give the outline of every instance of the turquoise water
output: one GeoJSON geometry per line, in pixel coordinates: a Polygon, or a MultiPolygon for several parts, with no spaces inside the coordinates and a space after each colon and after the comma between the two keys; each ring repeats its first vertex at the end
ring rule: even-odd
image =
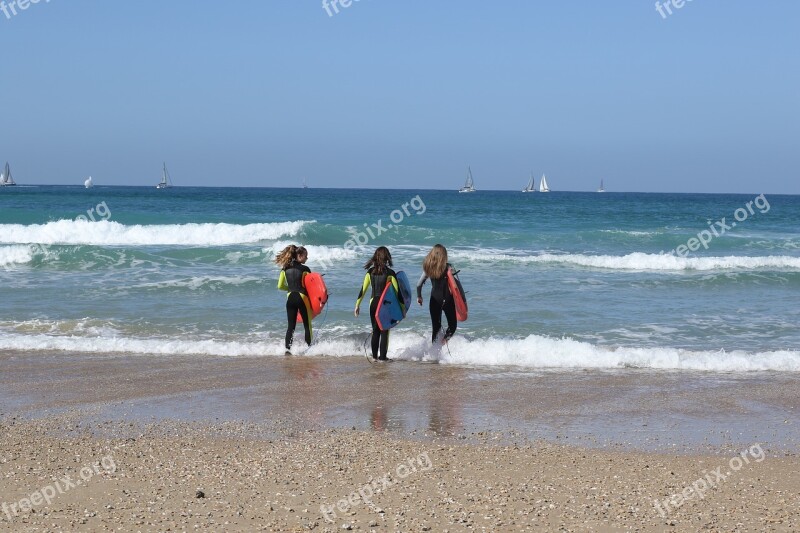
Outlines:
{"type": "Polygon", "coordinates": [[[309,267],[325,272],[331,297],[327,312],[315,321],[317,343],[304,353],[311,356],[358,356],[370,325],[365,313],[356,320],[351,312],[363,275],[361,266],[377,245],[390,246],[397,268],[417,280],[424,255],[436,242],[446,245],[468,293],[471,316],[445,351],[430,346],[427,307],[414,306],[408,318],[393,333],[389,356],[481,365],[514,365],[533,368],[641,368],[732,371],[773,370],[800,371],[800,196],[597,193],[547,193],[374,190],[278,189],[79,187],[40,186],[0,189],[0,350],[19,350],[219,355],[282,355],[285,294],[276,290],[277,271],[270,259],[287,243],[303,244],[310,249],[309,267]],[[699,235],[706,243],[684,257],[668,253],[699,235]],[[347,244],[357,233],[363,248],[347,244]]]}

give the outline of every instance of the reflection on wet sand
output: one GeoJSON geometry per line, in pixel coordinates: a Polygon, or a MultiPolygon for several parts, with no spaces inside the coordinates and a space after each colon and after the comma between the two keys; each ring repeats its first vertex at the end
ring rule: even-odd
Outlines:
{"type": "Polygon", "coordinates": [[[320,360],[314,358],[300,357],[286,357],[283,361],[282,368],[287,376],[280,390],[283,404],[289,408],[290,412],[299,417],[304,422],[312,426],[322,426],[325,422],[325,416],[323,410],[325,403],[317,400],[317,396],[321,393],[321,385],[323,381],[323,373],[320,360]]]}
{"type": "MultiPolygon", "coordinates": [[[[436,435],[445,436],[452,436],[456,435],[464,430],[463,416],[462,416],[464,405],[461,387],[438,386],[430,381],[431,386],[428,391],[429,401],[428,429],[436,435]]],[[[464,381],[466,373],[465,369],[453,368],[451,372],[439,373],[449,381],[459,382],[464,381]]]]}
{"type": "Polygon", "coordinates": [[[370,412],[370,428],[377,432],[382,432],[388,430],[401,430],[405,427],[401,418],[390,419],[392,395],[385,394],[392,384],[391,372],[387,363],[374,363],[370,369],[367,380],[368,388],[368,402],[371,407],[370,412]]]}
{"type": "Polygon", "coordinates": [[[373,431],[382,432],[387,430],[418,429],[426,429],[436,435],[445,436],[454,436],[464,431],[465,426],[463,418],[464,400],[462,388],[454,385],[465,380],[467,370],[458,368],[447,369],[446,371],[427,374],[420,368],[413,369],[418,373],[418,392],[409,396],[391,393],[397,386],[397,380],[409,370],[409,365],[421,365],[411,362],[391,366],[386,364],[374,365],[368,376],[368,394],[370,407],[369,426],[373,431]]]}

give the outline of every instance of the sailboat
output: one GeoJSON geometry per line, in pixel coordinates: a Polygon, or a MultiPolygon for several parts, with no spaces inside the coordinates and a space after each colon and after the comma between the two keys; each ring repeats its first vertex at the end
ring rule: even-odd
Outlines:
{"type": "Polygon", "coordinates": [[[89,178],[85,180],[84,185],[86,189],[91,188],[93,187],[93,183],[92,178],[90,175],[89,178]]]}
{"type": "Polygon", "coordinates": [[[546,192],[550,192],[550,190],[546,180],[546,176],[543,174],[541,179],[540,184],[539,192],[545,193],[546,192]]]}
{"type": "Polygon", "coordinates": [[[525,193],[536,192],[535,183],[535,179],[532,172],[531,172],[531,176],[529,181],[527,185],[521,192],[525,193]]]}
{"type": "Polygon", "coordinates": [[[163,189],[172,187],[171,179],[167,171],[165,163],[164,162],[163,169],[162,178],[160,182],[155,186],[159,189],[163,189]]]}
{"type": "Polygon", "coordinates": [[[461,189],[458,190],[459,193],[468,193],[475,192],[474,183],[470,167],[468,167],[468,175],[464,185],[461,189]]]}
{"type": "Polygon", "coordinates": [[[307,182],[305,176],[303,179],[303,183],[302,188],[304,189],[308,189],[308,187],[307,182]]]}
{"type": "Polygon", "coordinates": [[[9,164],[7,161],[3,172],[0,176],[0,186],[12,186],[16,185],[12,177],[9,164]]]}
{"type": "Polygon", "coordinates": [[[598,190],[597,191],[598,193],[602,193],[605,192],[604,183],[603,185],[603,181],[601,178],[600,185],[600,186],[598,190]]]}

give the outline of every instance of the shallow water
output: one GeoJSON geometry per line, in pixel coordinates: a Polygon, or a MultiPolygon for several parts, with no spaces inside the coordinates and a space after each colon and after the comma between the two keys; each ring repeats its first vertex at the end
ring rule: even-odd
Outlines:
{"type": "Polygon", "coordinates": [[[430,348],[428,308],[414,305],[409,317],[393,332],[390,356],[483,366],[510,365],[526,368],[642,368],[729,371],[800,371],[800,196],[553,193],[481,192],[465,195],[449,191],[403,191],[391,190],[151,188],[42,186],[0,190],[0,349],[179,355],[281,355],[285,323],[284,294],[276,290],[277,270],[270,260],[286,243],[301,243],[310,249],[309,267],[325,272],[331,298],[327,312],[315,321],[318,342],[307,355],[345,356],[361,353],[369,318],[352,318],[352,309],[363,274],[361,266],[378,244],[391,247],[396,268],[417,279],[424,255],[436,241],[446,245],[468,293],[471,316],[445,351],[430,348]],[[667,254],[705,231],[713,238],[686,258],[667,254]],[[366,243],[362,249],[345,245],[350,238],[366,243]],[[723,217],[726,234],[713,237],[710,225],[719,233],[723,217]],[[747,216],[734,227],[735,216],[747,216]]]}

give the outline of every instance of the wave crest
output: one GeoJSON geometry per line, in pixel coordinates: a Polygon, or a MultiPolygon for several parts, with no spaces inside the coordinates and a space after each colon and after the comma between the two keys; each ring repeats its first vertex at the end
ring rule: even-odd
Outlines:
{"type": "Polygon", "coordinates": [[[238,225],[225,223],[196,223],[169,225],[125,225],[112,221],[100,221],[96,222],[67,220],[61,220],[38,225],[0,224],[0,244],[83,245],[140,246],[157,245],[202,246],[218,246],[255,243],[296,235],[307,225],[315,221],[300,221],[238,225]]]}
{"type": "Polygon", "coordinates": [[[0,247],[0,267],[8,267],[14,265],[19,265],[26,264],[32,261],[34,256],[33,250],[28,246],[17,245],[15,246],[8,246],[0,247]]]}
{"type": "Polygon", "coordinates": [[[563,264],[584,267],[615,270],[648,271],[699,271],[722,270],[766,270],[770,269],[791,270],[800,270],[800,257],[786,256],[754,256],[690,257],[684,258],[663,254],[632,253],[624,256],[569,254],[516,255],[512,253],[456,252],[450,254],[452,258],[475,262],[504,262],[538,264],[563,264]]]}

